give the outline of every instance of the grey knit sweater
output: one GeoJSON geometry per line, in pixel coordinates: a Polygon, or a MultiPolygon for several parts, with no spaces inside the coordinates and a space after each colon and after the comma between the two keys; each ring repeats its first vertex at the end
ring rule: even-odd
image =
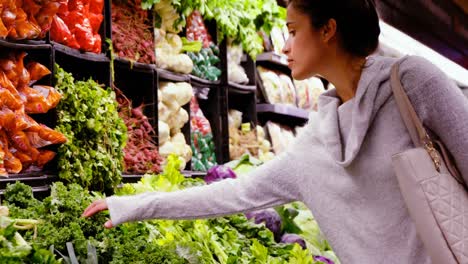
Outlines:
{"type": "MultiPolygon", "coordinates": [[[[308,124],[287,151],[245,177],[172,193],[148,193],[131,197],[107,197],[111,218],[114,224],[130,221],[159,218],[163,219],[186,219],[214,217],[276,206],[296,200],[302,201],[310,208],[331,245],[342,262],[366,264],[397,263],[425,264],[430,262],[428,255],[417,236],[414,224],[410,218],[401,195],[391,164],[391,156],[412,147],[412,143],[403,123],[392,95],[389,78],[391,66],[397,60],[372,55],[367,62],[359,82],[356,97],[342,105],[334,90],[328,91],[320,97],[318,112],[311,113],[308,124]]],[[[400,73],[403,84],[418,114],[428,129],[440,137],[454,157],[459,168],[464,176],[468,177],[468,101],[459,88],[431,63],[419,57],[411,57],[401,62],[400,73]]]]}

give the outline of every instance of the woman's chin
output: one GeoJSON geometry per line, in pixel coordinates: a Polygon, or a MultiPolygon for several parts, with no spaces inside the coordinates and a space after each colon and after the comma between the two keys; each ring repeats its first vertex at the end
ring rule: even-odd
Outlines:
{"type": "Polygon", "coordinates": [[[293,78],[294,79],[299,81],[307,79],[313,76],[313,75],[306,72],[302,72],[294,69],[291,69],[291,75],[293,78]]]}

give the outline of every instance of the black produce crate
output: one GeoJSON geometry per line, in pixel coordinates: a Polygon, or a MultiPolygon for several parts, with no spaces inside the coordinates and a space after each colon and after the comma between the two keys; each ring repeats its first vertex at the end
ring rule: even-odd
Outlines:
{"type": "Polygon", "coordinates": [[[51,40],[50,37],[50,42],[53,46],[58,48],[60,50],[69,54],[83,58],[88,58],[93,61],[93,57],[97,57],[94,55],[98,55],[98,57],[110,57],[109,49],[109,45],[106,40],[111,38],[111,19],[110,0],[104,0],[103,15],[103,20],[101,24],[100,28],[98,32],[101,37],[101,53],[99,54],[94,53],[90,52],[82,52],[78,50],[71,48],[67,46],[51,40]]]}
{"type": "Polygon", "coordinates": [[[187,74],[182,74],[173,72],[163,69],[157,68],[156,70],[158,78],[158,81],[175,82],[190,82],[190,76],[187,74]]]}
{"type": "Polygon", "coordinates": [[[228,89],[230,93],[247,94],[256,93],[257,89],[258,88],[254,85],[249,85],[239,84],[231,82],[229,82],[228,87],[228,89]]]}
{"type": "Polygon", "coordinates": [[[289,75],[291,75],[291,71],[288,66],[287,58],[286,56],[282,54],[278,54],[274,52],[267,52],[265,53],[259,54],[256,59],[256,65],[262,66],[268,69],[275,70],[283,73],[289,75]]]}
{"type": "Polygon", "coordinates": [[[83,53],[60,44],[54,44],[53,49],[56,63],[67,72],[72,73],[75,80],[87,80],[91,78],[100,84],[110,88],[111,82],[111,70],[110,59],[103,54],[83,53]]]}
{"type": "MultiPolygon", "coordinates": [[[[122,184],[119,185],[118,188],[120,187],[121,188],[123,184],[130,183],[136,183],[142,179],[144,175],[142,174],[123,174],[122,177],[122,184]]],[[[206,172],[197,172],[185,170],[181,172],[185,177],[190,178],[203,178],[206,176],[206,172]]]]}
{"type": "MultiPolygon", "coordinates": [[[[228,93],[228,110],[236,110],[242,112],[242,123],[249,123],[251,126],[251,131],[255,131],[257,123],[257,119],[256,102],[257,101],[255,92],[245,93],[244,94],[237,92],[233,92],[233,90],[229,88],[228,93]]],[[[228,152],[229,150],[229,132],[227,138],[228,152]]]]}
{"type": "MultiPolygon", "coordinates": [[[[157,76],[157,85],[155,89],[156,95],[159,88],[159,82],[171,82],[173,83],[184,82],[190,83],[190,76],[185,74],[179,74],[171,72],[166,70],[160,69],[156,69],[155,72],[157,76]]],[[[189,103],[181,107],[186,110],[189,116],[189,120],[180,131],[184,134],[184,136],[187,144],[190,145],[190,103],[189,103]]],[[[156,110],[156,116],[158,116],[158,107],[157,105],[158,101],[156,96],[155,104],[156,110]]],[[[191,168],[191,162],[189,161],[186,166],[186,170],[191,168]]],[[[156,123],[156,132],[158,133],[157,121],[156,123]]]]}
{"type": "MultiPolygon", "coordinates": [[[[14,43],[6,41],[0,41],[0,45],[1,49],[0,53],[0,57],[3,58],[14,52],[15,53],[25,52],[28,54],[24,59],[24,65],[26,65],[32,61],[37,62],[47,67],[51,71],[50,75],[44,77],[34,84],[53,86],[54,64],[54,53],[51,44],[35,44],[35,45],[20,43],[14,43]]],[[[34,120],[51,128],[55,128],[57,123],[57,113],[55,108],[43,114],[29,114],[34,120]]],[[[10,179],[17,177],[21,178],[30,176],[34,177],[38,175],[45,175],[42,171],[41,173],[34,173],[12,174],[9,175],[10,179]]],[[[45,166],[43,170],[54,173],[56,170],[56,159],[54,159],[45,166]]],[[[52,145],[42,148],[57,152],[57,145],[52,145]]]]}
{"type": "MultiPolygon", "coordinates": [[[[112,23],[113,25],[112,16],[112,2],[109,0],[110,1],[105,0],[106,2],[106,7],[107,9],[107,4],[109,7],[109,14],[105,19],[108,26],[106,26],[107,33],[107,38],[112,40],[113,42],[112,23]],[[110,3],[108,4],[107,3],[108,1],[110,3]]],[[[152,9],[145,12],[147,12],[148,13],[149,25],[152,29],[154,29],[154,18],[152,9]]],[[[120,58],[119,54],[115,53],[111,55],[111,51],[109,49],[109,56],[114,56],[115,57],[115,61],[119,60],[120,61],[130,61],[129,58],[121,57],[120,58]]],[[[151,64],[147,64],[138,62],[133,62],[134,65],[140,66],[147,65],[154,68],[155,66],[155,62],[154,60],[151,64]]],[[[151,36],[153,39],[153,46],[155,45],[154,40],[154,30],[153,30],[151,36]]],[[[154,56],[155,60],[156,58],[155,50],[153,48],[154,56]]],[[[114,47],[114,53],[115,51],[115,45],[113,45],[114,47]]]]}
{"type": "Polygon", "coordinates": [[[47,35],[45,39],[43,40],[14,40],[4,39],[0,39],[0,42],[2,46],[7,45],[21,45],[26,47],[33,48],[34,46],[38,46],[47,45],[48,43],[48,32],[47,35]]]}
{"type": "Polygon", "coordinates": [[[117,188],[122,187],[123,184],[130,183],[137,183],[143,176],[143,174],[123,174],[122,177],[122,184],[118,186],[117,187],[117,188]]]}
{"type": "Polygon", "coordinates": [[[287,125],[292,127],[304,125],[308,120],[309,112],[303,109],[288,105],[272,104],[257,104],[256,108],[258,115],[258,121],[260,125],[265,125],[267,121],[272,121],[280,124],[287,125]]]}
{"type": "Polygon", "coordinates": [[[256,67],[255,63],[250,56],[244,54],[243,58],[241,62],[241,67],[244,69],[247,76],[249,80],[249,82],[245,84],[239,84],[232,82],[228,82],[229,91],[232,92],[236,92],[245,94],[249,94],[251,92],[256,92],[257,89],[256,84],[256,67]]]}
{"type": "Polygon", "coordinates": [[[239,111],[243,113],[242,119],[242,123],[251,123],[253,130],[257,123],[257,113],[256,94],[253,92],[242,94],[228,90],[228,110],[234,109],[239,111]]]}
{"type": "Polygon", "coordinates": [[[213,140],[214,140],[217,163],[222,164],[229,161],[229,135],[228,131],[227,106],[227,91],[225,87],[215,85],[207,88],[205,85],[191,83],[194,89],[209,89],[208,95],[206,99],[197,98],[201,110],[210,123],[213,135],[213,140]]]}
{"type": "Polygon", "coordinates": [[[183,174],[187,176],[187,177],[196,178],[204,179],[204,178],[207,174],[208,173],[204,172],[191,171],[190,174],[183,174]]]}
{"type": "MultiPolygon", "coordinates": [[[[32,187],[33,194],[34,198],[39,199],[37,200],[42,200],[50,196],[51,192],[50,186],[48,185],[44,185],[42,186],[38,186],[32,187]]],[[[0,189],[0,201],[4,199],[4,195],[5,189],[0,189]]]]}
{"type": "Polygon", "coordinates": [[[129,59],[119,57],[115,57],[114,60],[114,65],[117,64],[121,65],[121,67],[125,66],[130,69],[134,69],[137,71],[145,71],[147,72],[156,70],[156,68],[155,64],[149,64],[141,63],[129,60],[129,59]]]}
{"type": "Polygon", "coordinates": [[[146,64],[133,65],[125,61],[114,61],[114,80],[113,85],[121,91],[122,91],[125,96],[132,101],[132,107],[137,107],[143,104],[144,106],[144,113],[148,118],[157,135],[157,77],[154,70],[154,66],[146,64]]]}
{"type": "MultiPolygon", "coordinates": [[[[154,65],[150,64],[132,63],[128,60],[119,58],[114,61],[114,77],[113,86],[121,91],[125,97],[132,101],[132,107],[138,107],[143,104],[143,113],[148,119],[155,132],[153,139],[156,144],[158,144],[158,136],[157,93],[157,76],[154,65]]],[[[143,175],[123,174],[123,183],[133,183],[138,181],[143,175]]]]}
{"type": "Polygon", "coordinates": [[[191,74],[190,75],[190,82],[193,84],[191,85],[200,86],[210,87],[219,85],[221,82],[221,80],[215,81],[211,81],[195,76],[191,74]]]}
{"type": "Polygon", "coordinates": [[[0,177],[0,190],[5,190],[8,184],[13,184],[18,181],[23,183],[32,187],[36,187],[40,186],[49,185],[58,180],[58,176],[51,173],[43,172],[30,172],[32,173],[27,173],[13,174],[8,177],[0,177]]]}
{"type": "Polygon", "coordinates": [[[4,58],[13,52],[18,53],[22,52],[26,52],[27,54],[24,61],[26,66],[27,62],[34,61],[40,63],[47,67],[52,73],[51,75],[46,76],[42,79],[37,82],[37,84],[52,85],[52,78],[54,69],[53,65],[54,61],[54,55],[52,50],[52,46],[49,44],[32,45],[24,44],[13,43],[6,41],[0,40],[0,57],[4,58]]]}
{"type": "MultiPolygon", "coordinates": [[[[171,83],[185,82],[190,83],[190,76],[186,74],[180,74],[161,69],[156,69],[157,79],[157,85],[155,89],[157,95],[157,89],[159,89],[159,83],[162,82],[173,82],[171,83]]],[[[190,103],[189,103],[181,107],[186,110],[189,115],[189,121],[182,129],[182,133],[183,133],[187,143],[191,142],[190,141],[190,103]]],[[[158,113],[158,109],[157,102],[158,102],[157,97],[155,101],[156,113],[156,117],[158,113]]]]}
{"type": "MultiPolygon", "coordinates": [[[[184,136],[187,145],[191,146],[191,120],[190,103],[187,104],[181,107],[188,113],[189,117],[189,121],[182,127],[181,131],[184,136]]],[[[185,169],[188,170],[192,169],[191,168],[191,161],[190,161],[188,162],[187,163],[185,169]]]]}

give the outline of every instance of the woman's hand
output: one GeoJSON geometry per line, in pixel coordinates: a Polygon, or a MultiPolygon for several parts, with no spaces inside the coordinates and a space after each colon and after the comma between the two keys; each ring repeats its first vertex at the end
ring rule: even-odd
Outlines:
{"type": "MultiPolygon", "coordinates": [[[[90,217],[100,212],[108,209],[107,203],[105,199],[99,199],[101,200],[97,200],[90,204],[85,210],[82,215],[82,217],[90,217]]],[[[104,225],[105,228],[112,228],[113,226],[112,221],[110,220],[108,220],[104,225]]]]}

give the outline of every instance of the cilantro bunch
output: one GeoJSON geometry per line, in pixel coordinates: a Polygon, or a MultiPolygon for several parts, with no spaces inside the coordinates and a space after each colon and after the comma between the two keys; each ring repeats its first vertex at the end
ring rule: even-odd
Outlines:
{"type": "Polygon", "coordinates": [[[56,129],[65,135],[69,141],[65,144],[61,145],[58,151],[58,166],[60,179],[70,183],[77,183],[85,188],[98,191],[111,191],[121,180],[121,173],[123,169],[123,150],[127,137],[127,130],[123,121],[119,116],[114,92],[109,88],[103,88],[93,80],[83,81],[75,81],[72,75],[56,65],[55,71],[57,83],[55,88],[64,96],[57,108],[58,120],[56,129]]]}

